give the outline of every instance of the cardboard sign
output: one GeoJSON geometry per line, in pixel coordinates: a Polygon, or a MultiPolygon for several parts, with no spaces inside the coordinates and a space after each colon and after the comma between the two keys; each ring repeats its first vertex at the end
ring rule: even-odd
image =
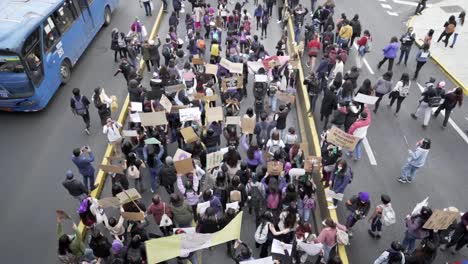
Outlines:
{"type": "Polygon", "coordinates": [[[166,118],[166,112],[164,111],[158,111],[160,112],[140,113],[141,122],[142,126],[155,126],[166,125],[168,122],[166,118]]]}
{"type": "MultiPolygon", "coordinates": [[[[235,209],[233,210],[237,212],[239,209],[240,208],[239,203],[240,202],[236,201],[231,203],[226,203],[226,211],[230,208],[235,209]]],[[[239,198],[240,200],[240,197],[239,198]]]]}
{"type": "Polygon", "coordinates": [[[242,87],[243,83],[243,77],[241,76],[233,76],[235,77],[223,78],[221,83],[222,85],[223,92],[234,89],[239,89],[242,87]]]}
{"type": "Polygon", "coordinates": [[[253,61],[249,61],[248,60],[247,65],[250,71],[250,73],[254,74],[258,72],[261,68],[264,68],[264,66],[261,62],[253,61]]]}
{"type": "Polygon", "coordinates": [[[197,57],[193,57],[192,60],[192,64],[195,65],[203,65],[204,63],[204,62],[203,58],[197,57]]]}
{"type": "Polygon", "coordinates": [[[172,104],[170,100],[163,94],[161,97],[161,98],[159,102],[163,107],[166,111],[167,112],[171,112],[172,106],[172,104]]]}
{"type": "Polygon", "coordinates": [[[191,158],[187,158],[189,159],[179,160],[174,162],[174,165],[178,174],[183,174],[183,175],[191,172],[194,170],[193,163],[191,158]]]}
{"type": "Polygon", "coordinates": [[[124,162],[126,160],[122,157],[120,156],[106,156],[106,158],[109,162],[113,163],[111,162],[115,162],[119,164],[124,162]]]}
{"type": "Polygon", "coordinates": [[[206,209],[210,207],[210,201],[206,201],[208,202],[201,202],[197,204],[197,213],[201,215],[205,215],[204,214],[206,210],[206,209]]]}
{"type": "Polygon", "coordinates": [[[270,57],[263,60],[262,59],[262,63],[265,69],[268,70],[276,66],[280,66],[281,65],[281,61],[280,63],[278,56],[272,56],[270,57]]]}
{"type": "Polygon", "coordinates": [[[378,99],[379,98],[375,96],[371,96],[360,93],[359,93],[353,98],[353,102],[354,101],[366,104],[374,105],[378,99]]]}
{"type": "Polygon", "coordinates": [[[136,123],[141,123],[141,119],[139,113],[132,113],[134,114],[129,114],[131,122],[136,123]]]}
{"type": "Polygon", "coordinates": [[[215,94],[211,96],[204,96],[202,100],[206,102],[208,102],[217,101],[218,97],[218,96],[219,95],[215,94]]]}
{"type": "Polygon", "coordinates": [[[256,122],[255,118],[243,117],[241,124],[242,129],[242,133],[247,134],[252,134],[254,133],[254,129],[256,124],[256,122]]]}
{"type": "Polygon", "coordinates": [[[142,198],[140,193],[134,188],[133,188],[126,190],[119,193],[116,196],[120,201],[121,204],[125,204],[132,201],[137,200],[142,198]]]}
{"type": "Polygon", "coordinates": [[[173,161],[177,161],[189,158],[191,158],[192,154],[181,149],[177,149],[177,150],[174,155],[173,157],[173,161]]]}
{"type": "Polygon", "coordinates": [[[448,228],[460,215],[458,212],[453,212],[440,210],[436,209],[431,216],[426,222],[423,227],[423,228],[427,229],[438,230],[444,230],[448,228]]]}
{"type": "Polygon", "coordinates": [[[145,218],[145,213],[140,211],[141,212],[121,212],[122,217],[126,220],[131,221],[143,221],[145,218]]]}
{"type": "Polygon", "coordinates": [[[342,201],[343,199],[343,193],[335,193],[333,190],[327,189],[325,191],[326,196],[337,200],[342,201]]]}
{"type": "Polygon", "coordinates": [[[165,92],[166,94],[170,94],[175,93],[181,90],[185,89],[185,85],[183,84],[175,84],[177,85],[173,85],[165,87],[165,92]]]}
{"type": "Polygon", "coordinates": [[[186,144],[189,144],[194,142],[198,140],[199,138],[198,136],[195,132],[192,127],[186,127],[180,130],[180,131],[183,137],[186,144]]]}
{"type": "Polygon", "coordinates": [[[70,217],[65,211],[61,210],[56,210],[56,215],[59,220],[60,218],[60,221],[67,220],[67,219],[71,219],[70,217]]]}
{"type": "Polygon", "coordinates": [[[98,166],[100,169],[107,173],[111,173],[124,174],[124,168],[122,166],[110,165],[106,165],[102,164],[98,166]]]}
{"type": "Polygon", "coordinates": [[[210,108],[206,109],[206,115],[208,123],[210,123],[216,121],[220,121],[224,120],[223,108],[221,107],[213,107],[215,108],[210,108]]]}
{"type": "Polygon", "coordinates": [[[214,64],[206,64],[205,67],[205,73],[208,74],[217,75],[218,69],[218,65],[214,64]]]}
{"type": "Polygon", "coordinates": [[[267,163],[267,171],[269,175],[280,175],[283,171],[283,163],[278,161],[271,161],[267,163]]]}
{"type": "Polygon", "coordinates": [[[144,142],[146,145],[152,145],[161,144],[161,142],[155,138],[153,137],[151,138],[145,139],[144,142]]]}
{"type": "Polygon", "coordinates": [[[125,137],[137,137],[138,135],[136,130],[122,130],[122,135],[125,137]]]}
{"type": "Polygon", "coordinates": [[[272,256],[270,256],[268,257],[259,259],[244,261],[238,262],[241,264],[274,264],[275,262],[273,260],[272,256]]]}
{"type": "Polygon", "coordinates": [[[224,156],[224,152],[220,151],[215,151],[217,152],[208,153],[206,157],[206,167],[208,170],[216,167],[219,166],[222,161],[224,156]]]}
{"type": "Polygon", "coordinates": [[[142,108],[143,106],[141,102],[133,102],[129,103],[131,104],[131,111],[140,112],[142,112],[142,108]]]}
{"type": "Polygon", "coordinates": [[[233,73],[242,74],[243,72],[243,64],[241,63],[234,63],[224,58],[222,58],[219,64],[223,67],[230,71],[229,72],[233,73]]]}
{"type": "Polygon", "coordinates": [[[190,121],[194,121],[201,120],[201,113],[199,108],[197,107],[190,107],[192,108],[179,109],[179,113],[180,121],[183,122],[190,121]]]}
{"type": "Polygon", "coordinates": [[[329,131],[328,135],[327,136],[327,141],[335,145],[343,148],[349,151],[353,151],[355,149],[356,145],[359,140],[358,138],[352,135],[347,133],[335,126],[333,126],[329,131]]]}
{"type": "Polygon", "coordinates": [[[309,156],[304,162],[304,168],[306,172],[319,172],[321,167],[321,157],[311,156],[309,156]]]}
{"type": "Polygon", "coordinates": [[[179,110],[182,109],[188,108],[190,106],[184,105],[173,105],[171,109],[171,113],[179,113],[179,110]]]}
{"type": "Polygon", "coordinates": [[[226,125],[236,125],[240,126],[241,124],[241,117],[239,116],[230,116],[226,117],[226,125]]]}
{"type": "Polygon", "coordinates": [[[295,101],[295,96],[291,94],[286,93],[279,91],[277,91],[276,94],[277,99],[281,101],[287,103],[291,103],[292,105],[295,101]]]}
{"type": "Polygon", "coordinates": [[[116,207],[116,208],[120,207],[121,203],[120,204],[120,199],[116,197],[106,197],[99,200],[98,201],[99,205],[101,208],[116,207]]]}

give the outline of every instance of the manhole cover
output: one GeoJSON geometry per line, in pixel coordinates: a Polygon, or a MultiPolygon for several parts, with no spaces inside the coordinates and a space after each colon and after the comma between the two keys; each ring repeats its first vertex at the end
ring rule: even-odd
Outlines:
{"type": "Polygon", "coordinates": [[[458,13],[464,10],[463,9],[461,6],[455,5],[451,5],[449,6],[441,6],[440,8],[446,12],[447,13],[458,13]]]}

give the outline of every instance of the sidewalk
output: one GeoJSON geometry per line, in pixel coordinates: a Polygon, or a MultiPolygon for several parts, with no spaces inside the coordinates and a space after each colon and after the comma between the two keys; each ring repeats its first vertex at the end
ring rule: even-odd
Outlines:
{"type": "Polygon", "coordinates": [[[443,26],[450,16],[454,15],[457,19],[460,12],[468,9],[468,2],[465,0],[445,0],[438,3],[434,3],[431,7],[424,10],[421,15],[415,16],[411,18],[408,24],[414,27],[414,32],[416,33],[418,45],[422,44],[422,40],[430,29],[434,29],[434,33],[430,50],[433,62],[439,66],[452,80],[457,85],[462,87],[467,95],[468,93],[468,64],[468,60],[462,59],[468,57],[468,26],[466,21],[464,26],[460,28],[457,23],[458,33],[458,39],[453,49],[449,47],[453,40],[453,34],[449,41],[449,44],[446,49],[443,42],[437,43],[437,40],[444,29],[443,26]]]}

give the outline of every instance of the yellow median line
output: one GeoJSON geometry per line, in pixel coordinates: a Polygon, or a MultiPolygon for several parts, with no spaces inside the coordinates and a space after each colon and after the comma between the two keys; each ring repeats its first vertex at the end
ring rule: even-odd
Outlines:
{"type": "MultiPolygon", "coordinates": [[[[96,183],[99,184],[97,188],[91,192],[91,196],[95,198],[99,198],[103,190],[106,180],[107,174],[103,171],[99,169],[96,178],[96,183]]],[[[117,120],[120,124],[125,124],[128,112],[129,100],[128,94],[122,106],[122,109],[117,120]]],[[[152,29],[149,39],[155,39],[156,33],[159,29],[163,15],[163,10],[164,9],[160,8],[158,15],[152,29]]],[[[113,145],[108,144],[103,159],[101,163],[105,165],[109,164],[107,157],[110,157],[113,150],[113,145]]],[[[86,232],[87,230],[81,221],[78,227],[83,239],[85,239],[86,232]]],[[[142,58],[140,61],[140,74],[144,69],[144,62],[142,58]]]]}
{"type": "MultiPolygon", "coordinates": [[[[302,69],[301,57],[299,57],[298,69],[299,73],[299,88],[297,92],[302,94],[304,100],[303,104],[305,109],[310,109],[310,104],[308,95],[306,90],[303,84],[305,78],[303,68],[302,69]]],[[[312,145],[316,156],[321,156],[321,150],[319,142],[319,138],[313,116],[308,116],[307,118],[309,122],[310,129],[309,131],[312,136],[313,143],[312,145]]],[[[339,244],[338,249],[338,253],[341,259],[343,264],[349,264],[349,262],[345,246],[339,244]]],[[[288,20],[288,27],[289,37],[288,35],[289,42],[295,41],[295,36],[291,16],[288,20]]],[[[329,210],[330,218],[339,223],[336,210],[329,210]]],[[[287,46],[295,50],[289,51],[290,56],[295,53],[298,54],[297,48],[292,45],[287,46]]]]}
{"type": "MultiPolygon", "coordinates": [[[[430,59],[438,66],[449,79],[458,86],[463,89],[465,95],[468,95],[468,87],[461,81],[455,76],[442,64],[438,58],[431,53],[430,55],[430,59]]],[[[412,16],[409,20],[407,24],[408,27],[412,27],[414,20],[416,16],[412,16]]],[[[422,46],[423,42],[420,38],[419,40],[416,40],[416,44],[419,48],[420,47],[422,46]]]]}

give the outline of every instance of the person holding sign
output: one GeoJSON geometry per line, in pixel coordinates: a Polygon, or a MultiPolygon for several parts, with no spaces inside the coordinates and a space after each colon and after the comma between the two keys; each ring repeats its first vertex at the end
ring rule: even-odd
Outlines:
{"type": "Polygon", "coordinates": [[[426,206],[423,206],[419,213],[413,216],[407,215],[406,220],[406,225],[407,231],[406,229],[404,240],[403,238],[402,244],[405,249],[406,253],[410,254],[414,251],[415,247],[416,240],[419,239],[421,240],[429,236],[429,231],[422,228],[426,222],[432,214],[432,209],[426,206]]]}
{"type": "Polygon", "coordinates": [[[450,248],[456,245],[455,249],[452,249],[452,254],[457,254],[464,246],[468,244],[468,212],[465,212],[461,218],[460,222],[457,224],[454,232],[451,236],[450,242],[443,247],[441,247],[441,250],[445,250],[450,248]]]}

